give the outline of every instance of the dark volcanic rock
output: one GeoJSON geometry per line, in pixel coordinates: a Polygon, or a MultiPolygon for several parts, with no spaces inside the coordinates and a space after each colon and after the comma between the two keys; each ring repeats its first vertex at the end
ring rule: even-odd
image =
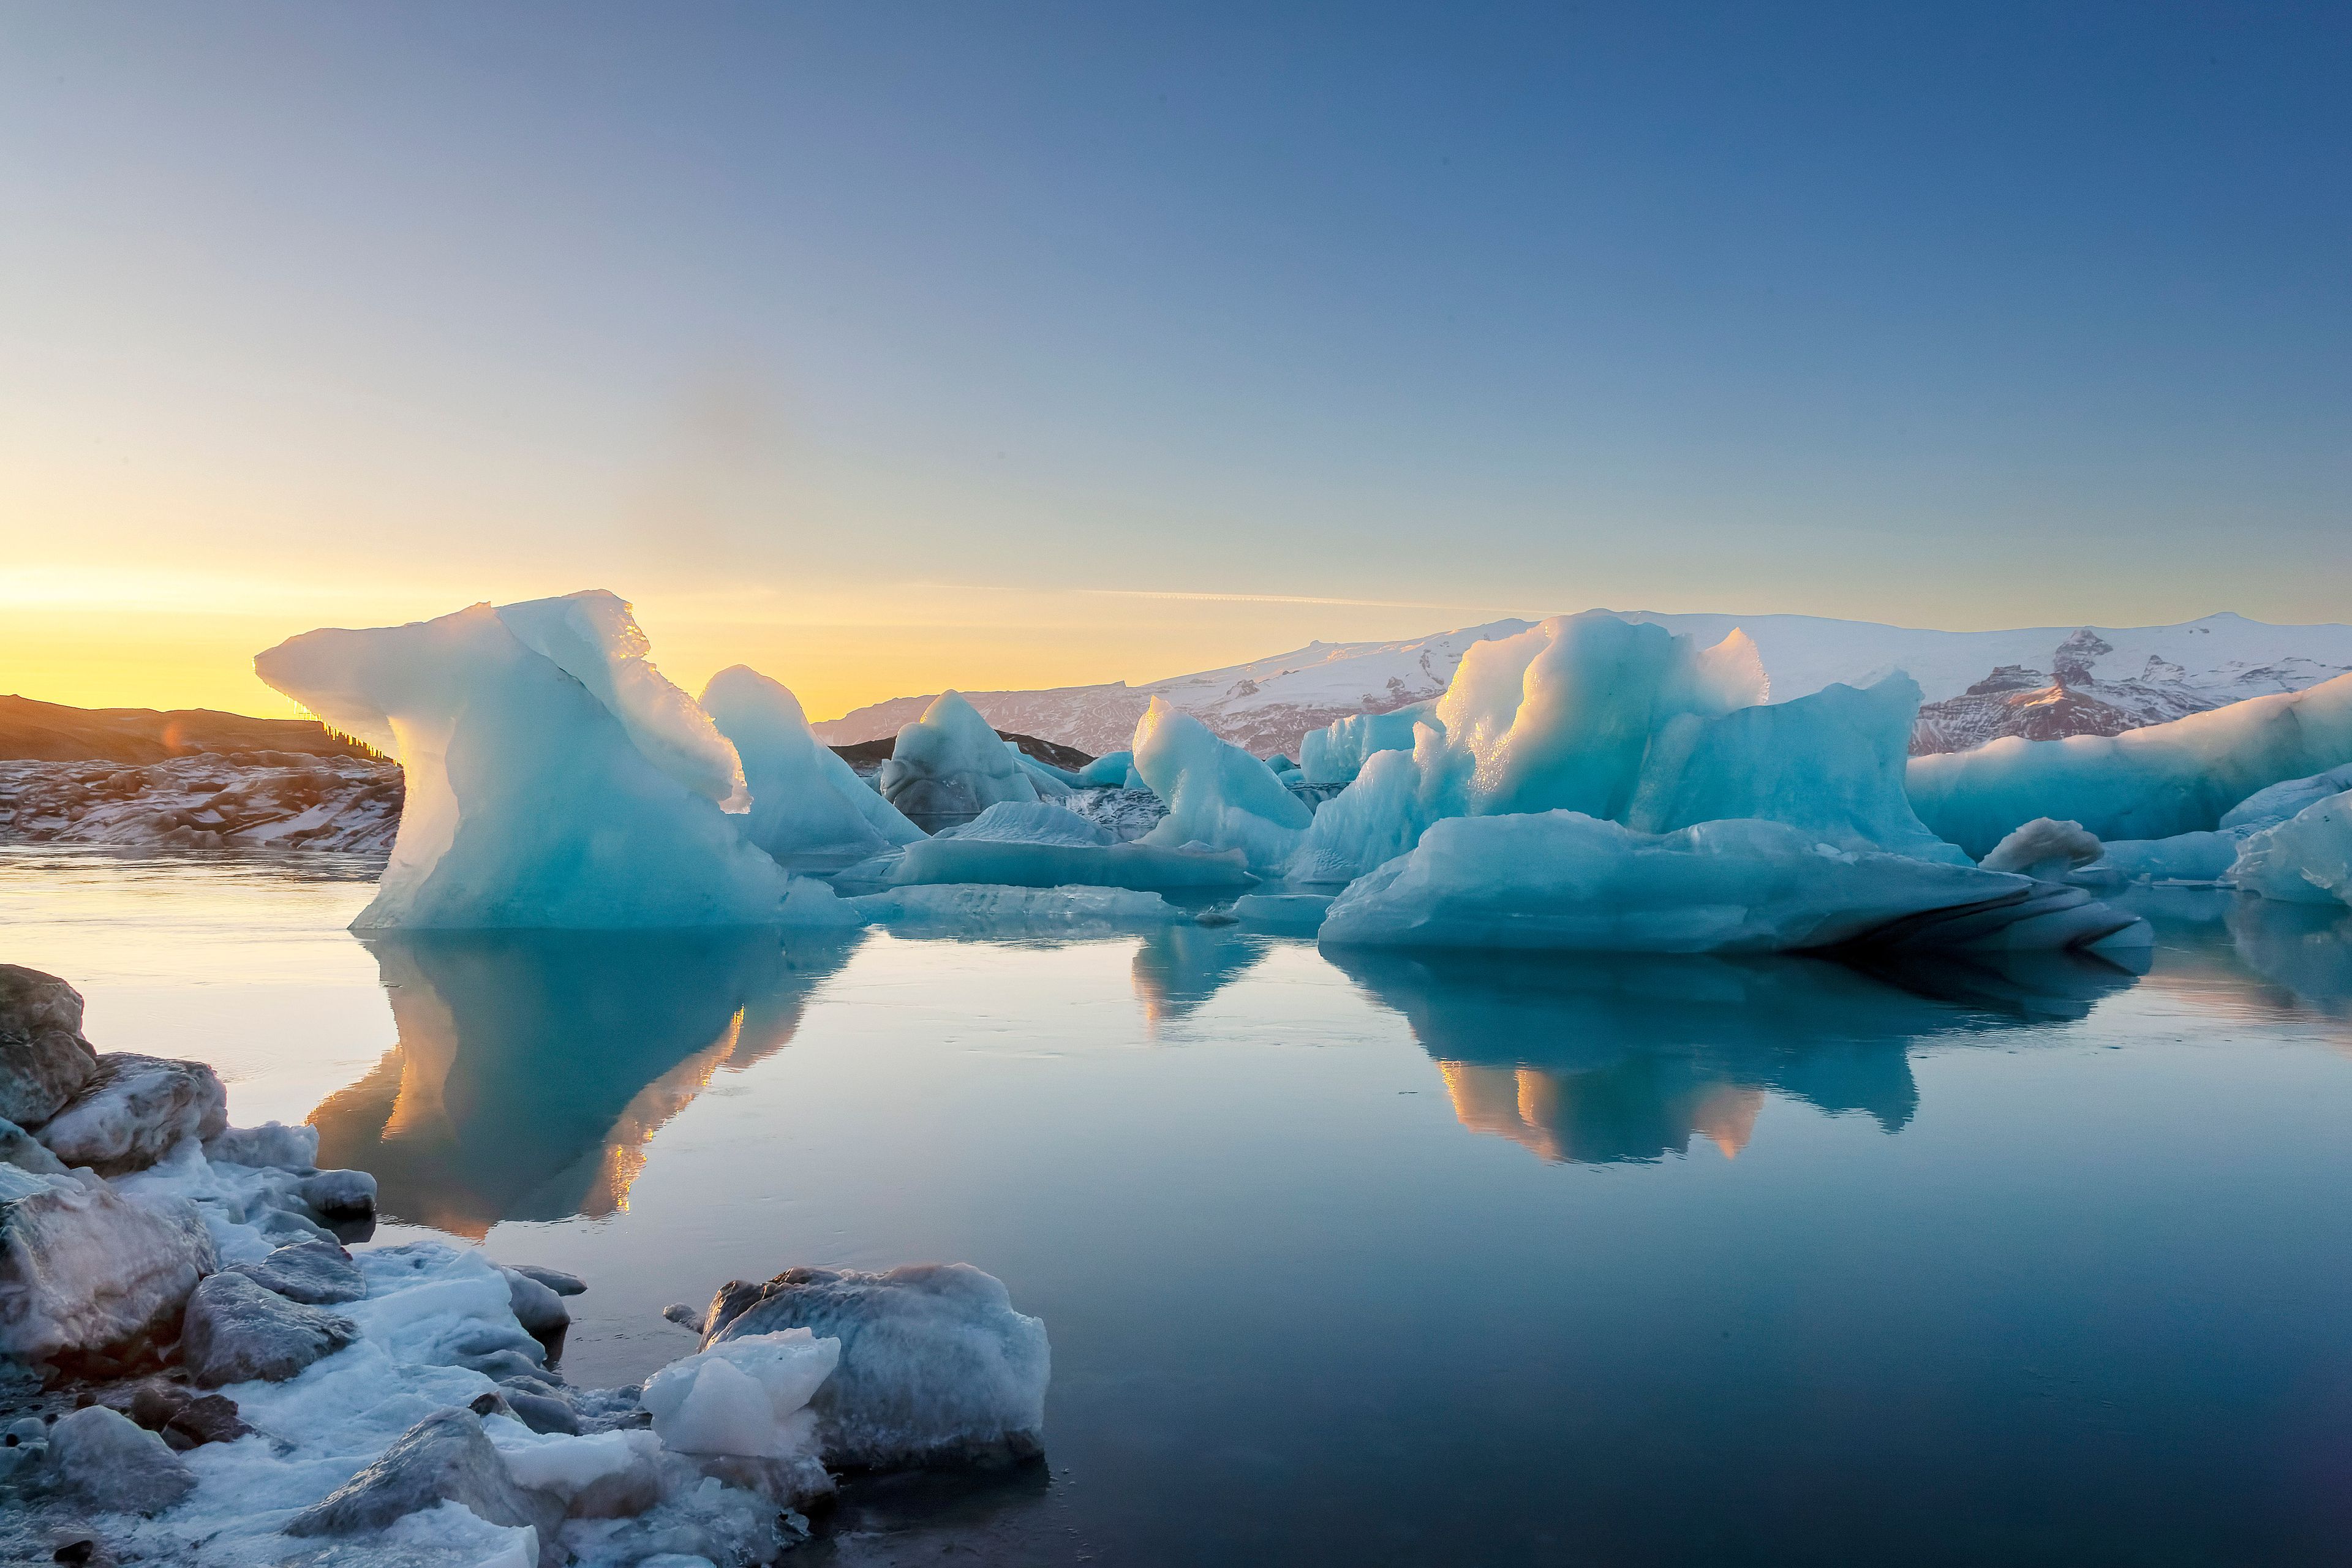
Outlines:
{"type": "Polygon", "coordinates": [[[286,1300],[243,1273],[223,1272],[205,1279],[188,1299],[182,1341],[182,1362],[192,1383],[207,1388],[255,1379],[280,1382],[358,1338],[358,1329],[346,1318],[286,1300]]]}
{"type": "Polygon", "coordinates": [[[0,1118],[22,1127],[36,1128],[58,1112],[97,1068],[96,1054],[81,1033],[83,999],[74,988],[58,977],[20,966],[0,964],[0,1118]]]}

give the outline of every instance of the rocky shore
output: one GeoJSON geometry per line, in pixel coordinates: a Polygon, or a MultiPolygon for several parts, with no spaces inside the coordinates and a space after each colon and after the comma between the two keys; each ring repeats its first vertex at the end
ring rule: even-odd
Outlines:
{"type": "Polygon", "coordinates": [[[876,1273],[803,1268],[719,1286],[707,1309],[676,1305],[666,1315],[699,1334],[698,1349],[634,1386],[573,1387],[560,1370],[567,1306],[588,1284],[559,1270],[500,1266],[456,1243],[371,1246],[376,1186],[364,1172],[318,1169],[314,1128],[229,1126],[224,1086],[204,1064],[95,1049],[83,1034],[81,996],[57,976],[0,967],[0,1563],[368,1565],[710,1568],[772,1563],[808,1540],[844,1473],[1013,1465],[1039,1457],[1050,1354],[1043,1323],[1015,1311],[1002,1283],[969,1265],[918,1265],[876,1273]]]}

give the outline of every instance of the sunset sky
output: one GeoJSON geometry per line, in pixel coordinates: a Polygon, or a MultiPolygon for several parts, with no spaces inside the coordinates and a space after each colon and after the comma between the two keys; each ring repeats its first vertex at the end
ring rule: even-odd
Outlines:
{"type": "Polygon", "coordinates": [[[0,690],[75,703],[288,710],[249,673],[254,651],[314,625],[373,625],[595,585],[632,599],[674,678],[747,660],[798,689],[815,718],[901,692],[1152,679],[1294,647],[1585,606],[1811,613],[1952,626],[2175,621],[2225,608],[2278,622],[2352,619],[2352,15],[2339,7],[2133,5],[2053,18],[2041,7],[1647,5],[1291,8],[1277,21],[1255,5],[426,5],[0,4],[0,690]]]}

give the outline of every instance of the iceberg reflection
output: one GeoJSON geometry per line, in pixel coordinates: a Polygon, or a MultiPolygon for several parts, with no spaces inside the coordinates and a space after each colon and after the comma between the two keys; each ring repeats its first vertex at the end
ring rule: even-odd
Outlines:
{"type": "Polygon", "coordinates": [[[385,935],[369,941],[392,1006],[399,1042],[364,1079],[322,1100],[309,1119],[320,1131],[320,1161],[375,1173],[384,1216],[478,1238],[499,1221],[606,1215],[624,1208],[650,1137],[703,1090],[719,1069],[741,1070],[790,1042],[810,994],[845,963],[858,938],[794,936],[787,952],[772,932],[505,932],[385,935]]]}
{"type": "Polygon", "coordinates": [[[1464,1127],[1512,1140],[1548,1160],[1584,1163],[1651,1161],[1687,1152],[1695,1136],[1734,1156],[1746,1146],[1768,1092],[1780,1092],[1831,1113],[1864,1113],[1891,1134],[1908,1124],[1918,1104],[1908,1047],[2032,1022],[2081,1018],[2104,996],[2131,985],[2135,976],[2099,961],[2038,953],[2030,966],[1942,963],[1868,973],[1821,959],[1616,958],[1327,949],[1326,955],[1374,1000],[1400,1013],[1438,1066],[1464,1127]]]}

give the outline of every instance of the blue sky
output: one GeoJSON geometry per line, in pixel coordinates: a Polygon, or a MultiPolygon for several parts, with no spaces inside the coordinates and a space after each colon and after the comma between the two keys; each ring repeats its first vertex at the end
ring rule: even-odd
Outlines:
{"type": "Polygon", "coordinates": [[[1617,607],[1811,612],[1952,626],[2181,619],[2223,607],[2273,620],[2343,619],[2352,559],[2352,11],[2317,6],[1550,6],[39,5],[0,5],[0,525],[42,653],[0,646],[0,689],[140,692],[267,634],[598,584],[635,598],[662,647],[692,668],[751,657],[828,710],[903,689],[1158,676],[1324,637],[1403,635],[1505,612],[1617,607]]]}

